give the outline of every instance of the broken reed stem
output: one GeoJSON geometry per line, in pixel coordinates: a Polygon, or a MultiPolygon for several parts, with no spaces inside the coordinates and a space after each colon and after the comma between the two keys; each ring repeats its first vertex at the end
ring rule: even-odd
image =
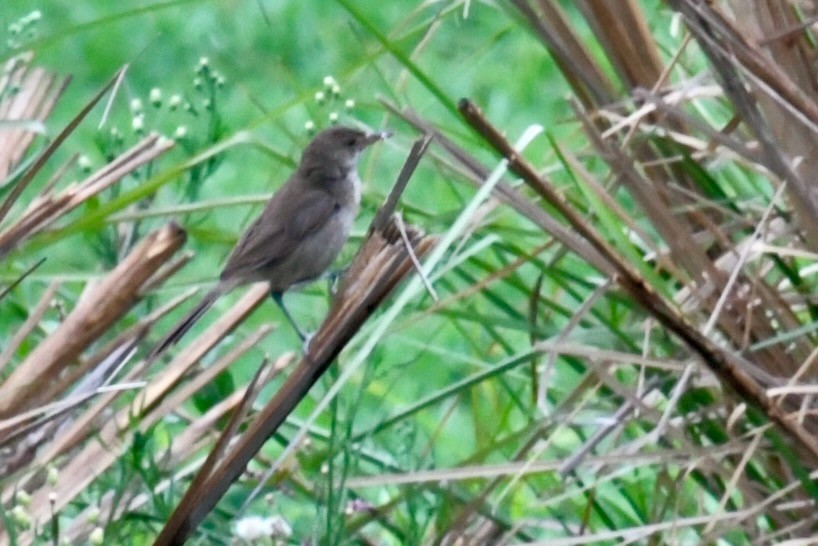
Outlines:
{"type": "Polygon", "coordinates": [[[76,128],[119,78],[124,68],[118,71],[111,79],[85,106],[49,144],[37,158],[32,165],[15,185],[0,206],[0,224],[4,220],[9,211],[35,177],[65,140],[76,128]]]}
{"type": "Polygon", "coordinates": [[[54,399],[55,392],[64,382],[58,380],[68,365],[73,364],[86,348],[103,334],[139,300],[142,286],[184,243],[186,233],[178,226],[172,223],[151,233],[113,270],[95,286],[83,294],[72,311],[55,331],[41,341],[0,387],[0,418],[7,418],[33,407],[42,401],[54,399]]]}
{"type": "Polygon", "coordinates": [[[291,373],[273,398],[259,413],[220,463],[214,468],[205,468],[206,478],[194,477],[195,488],[190,487],[156,540],[155,546],[183,544],[239,476],[250,461],[301,401],[367,319],[394,288],[413,268],[410,252],[420,257],[430,250],[436,239],[425,235],[417,229],[410,226],[405,227],[406,236],[412,245],[407,249],[393,215],[399,197],[429,141],[427,137],[416,142],[401,174],[385,204],[375,215],[367,237],[353,260],[326,319],[310,343],[307,353],[291,373]]]}
{"type": "Polygon", "coordinates": [[[42,230],[84,202],[116,183],[129,173],[150,162],[174,146],[174,142],[155,133],[147,136],[130,149],[123,153],[79,184],[69,186],[58,195],[45,194],[39,197],[16,222],[0,233],[0,259],[24,241],[42,230]]]}

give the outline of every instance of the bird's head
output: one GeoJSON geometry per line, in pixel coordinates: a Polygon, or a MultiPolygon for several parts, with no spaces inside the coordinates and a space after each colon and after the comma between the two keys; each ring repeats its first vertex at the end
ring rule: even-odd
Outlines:
{"type": "Polygon", "coordinates": [[[355,169],[359,157],[362,151],[372,144],[390,136],[389,132],[375,132],[369,133],[353,128],[342,126],[335,126],[319,132],[308,145],[303,155],[302,162],[332,164],[336,164],[355,169]]]}

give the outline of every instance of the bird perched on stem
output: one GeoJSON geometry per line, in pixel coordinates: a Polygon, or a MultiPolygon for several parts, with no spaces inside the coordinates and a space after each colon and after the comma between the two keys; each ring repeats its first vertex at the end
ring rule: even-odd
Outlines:
{"type": "Polygon", "coordinates": [[[367,133],[353,128],[337,126],[319,132],[307,146],[296,170],[285,183],[272,197],[259,217],[249,226],[232,251],[216,285],[150,352],[149,358],[156,357],[180,339],[222,295],[243,284],[265,281],[269,283],[271,297],[279,306],[304,343],[306,338],[285,307],[282,298],[283,293],[291,287],[317,279],[325,272],[340,252],[348,237],[360,203],[360,181],[357,169],[359,156],[368,146],[389,136],[386,132],[367,133]]]}

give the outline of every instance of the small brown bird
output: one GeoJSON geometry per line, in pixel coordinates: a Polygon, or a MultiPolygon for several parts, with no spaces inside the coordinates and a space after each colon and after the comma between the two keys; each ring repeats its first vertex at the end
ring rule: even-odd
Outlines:
{"type": "Polygon", "coordinates": [[[357,170],[358,160],[363,150],[370,145],[389,136],[386,132],[366,133],[356,129],[339,126],[320,131],[307,146],[296,170],[287,181],[272,197],[259,217],[249,227],[234,247],[216,285],[189,314],[184,317],[149,353],[149,358],[154,358],[176,343],[215,302],[219,297],[240,285],[261,281],[269,282],[271,298],[278,304],[302,340],[307,340],[283,304],[282,294],[291,287],[317,279],[325,272],[340,252],[348,237],[360,204],[360,181],[357,170]]]}

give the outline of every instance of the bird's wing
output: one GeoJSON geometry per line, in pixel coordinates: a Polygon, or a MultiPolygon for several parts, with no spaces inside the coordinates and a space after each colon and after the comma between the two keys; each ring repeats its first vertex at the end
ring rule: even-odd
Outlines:
{"type": "Polygon", "coordinates": [[[221,279],[227,279],[236,274],[247,273],[271,266],[287,257],[304,238],[317,231],[329,220],[338,207],[337,201],[326,192],[318,190],[304,190],[293,200],[278,200],[266,208],[258,219],[250,226],[237,244],[230,256],[221,275],[221,279]],[[280,205],[286,202],[290,210],[284,211],[280,205]],[[282,221],[285,216],[288,220],[282,221]]]}

